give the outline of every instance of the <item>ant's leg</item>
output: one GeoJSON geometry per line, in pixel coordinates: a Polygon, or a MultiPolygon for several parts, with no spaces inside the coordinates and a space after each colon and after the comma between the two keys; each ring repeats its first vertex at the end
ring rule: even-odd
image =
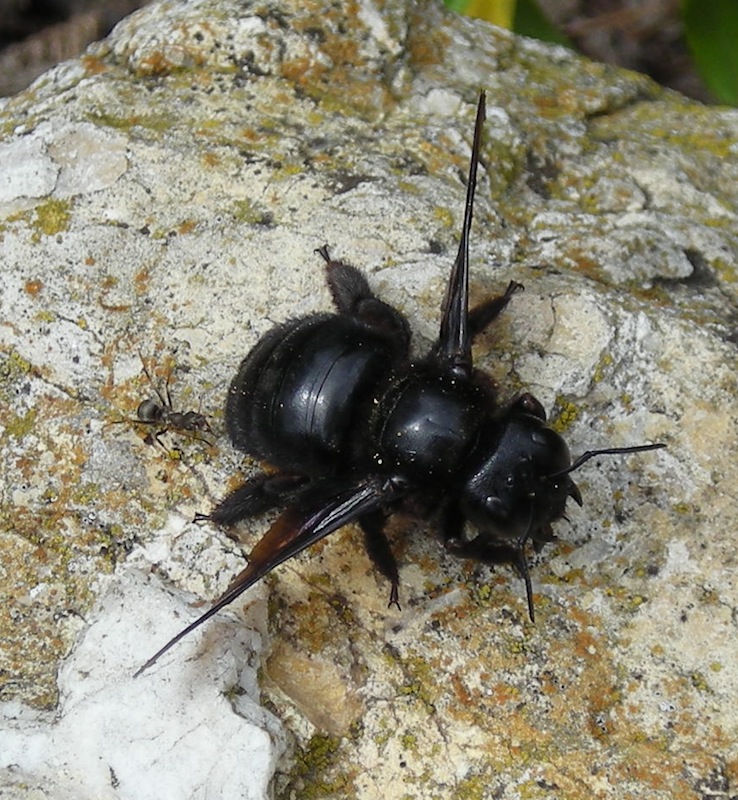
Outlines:
{"type": "Polygon", "coordinates": [[[490,299],[470,310],[469,315],[469,329],[471,333],[472,339],[484,331],[499,315],[505,308],[510,301],[514,294],[524,289],[523,285],[512,281],[508,285],[504,294],[490,299]]]}
{"type": "Polygon", "coordinates": [[[163,408],[171,409],[172,408],[168,390],[169,378],[171,370],[168,371],[166,382],[166,398],[162,393],[154,381],[152,376],[148,369],[142,352],[139,349],[138,353],[142,364],[143,371],[153,390],[156,394],[163,408]]]}
{"type": "Polygon", "coordinates": [[[169,428],[165,427],[148,434],[145,440],[148,443],[154,444],[153,443],[154,440],[167,454],[171,451],[164,443],[161,438],[165,434],[166,434],[169,428]]]}
{"type": "Polygon", "coordinates": [[[391,589],[388,607],[394,605],[400,610],[399,597],[399,575],[397,563],[384,531],[386,516],[380,509],[361,516],[358,522],[364,533],[365,547],[371,560],[380,573],[390,581],[391,589]]]}
{"type": "Polygon", "coordinates": [[[355,318],[372,329],[384,334],[393,342],[402,353],[407,353],[410,337],[410,331],[408,323],[404,316],[391,306],[381,300],[373,294],[363,274],[353,266],[331,259],[327,245],[315,250],[326,262],[327,283],[337,309],[342,313],[355,318]]]}
{"type": "Polygon", "coordinates": [[[174,409],[173,408],[170,391],[170,382],[173,369],[173,361],[170,356],[168,360],[164,386],[165,403],[163,404],[170,410],[174,409]]]}
{"type": "Polygon", "coordinates": [[[275,474],[269,475],[262,473],[247,481],[229,494],[208,514],[196,513],[194,522],[212,521],[217,524],[230,525],[250,517],[258,515],[278,506],[287,505],[304,493],[310,484],[310,480],[302,476],[275,474]]]}

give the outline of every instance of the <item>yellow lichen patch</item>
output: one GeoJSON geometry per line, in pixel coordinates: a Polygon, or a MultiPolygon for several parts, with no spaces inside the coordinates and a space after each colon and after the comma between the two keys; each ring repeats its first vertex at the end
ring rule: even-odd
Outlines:
{"type": "Polygon", "coordinates": [[[726,283],[731,284],[738,282],[738,272],[734,263],[718,258],[716,258],[711,261],[711,266],[715,271],[720,280],[726,283]]]}
{"type": "Polygon", "coordinates": [[[316,800],[326,798],[351,797],[356,795],[351,774],[347,772],[336,771],[336,767],[341,763],[340,740],[334,737],[316,734],[296,753],[294,765],[289,776],[289,784],[283,793],[284,797],[296,796],[304,800],[316,800]]]}
{"type": "Polygon", "coordinates": [[[264,223],[270,219],[270,212],[255,204],[248,199],[234,201],[231,208],[231,212],[235,219],[247,224],[255,225],[264,223]]]}
{"type": "Polygon", "coordinates": [[[579,414],[579,408],[573,403],[565,400],[560,396],[556,401],[556,414],[555,418],[551,423],[551,427],[557,432],[562,433],[568,430],[578,418],[579,414]]]}
{"type": "Polygon", "coordinates": [[[445,228],[452,228],[455,223],[455,218],[451,211],[447,207],[435,206],[433,210],[434,218],[440,222],[445,228]]]}
{"type": "Polygon", "coordinates": [[[32,408],[22,415],[9,414],[5,421],[5,428],[8,435],[17,439],[21,439],[33,429],[36,418],[36,410],[32,408]]]}
{"type": "Polygon", "coordinates": [[[176,122],[176,117],[164,112],[156,114],[133,114],[129,116],[117,116],[111,113],[98,112],[91,116],[93,122],[97,125],[106,125],[113,128],[128,131],[137,127],[159,133],[169,130],[176,122]]]}
{"type": "Polygon", "coordinates": [[[50,199],[36,207],[35,211],[36,217],[36,227],[39,232],[45,235],[50,236],[60,233],[68,229],[69,224],[71,217],[71,201],[67,200],[50,199]]]}
{"type": "Polygon", "coordinates": [[[596,384],[601,381],[609,368],[613,365],[613,356],[609,353],[604,353],[601,357],[597,365],[593,374],[593,380],[596,384]]]}

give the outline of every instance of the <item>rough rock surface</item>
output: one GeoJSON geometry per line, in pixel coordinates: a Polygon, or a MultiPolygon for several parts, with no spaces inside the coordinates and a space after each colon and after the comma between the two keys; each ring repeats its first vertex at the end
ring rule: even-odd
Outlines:
{"type": "MultiPolygon", "coordinates": [[[[282,797],[431,798],[685,798],[733,796],[738,782],[738,691],[736,286],[738,186],[738,113],[693,104],[635,74],[610,69],[423,4],[170,0],[138,12],[79,60],[58,67],[2,107],[0,149],[1,275],[0,320],[0,549],[2,723],[0,739],[3,797],[137,798],[155,763],[160,797],[259,797],[282,743],[279,726],[253,705],[255,666],[263,664],[262,686],[291,737],[275,788],[282,797]],[[488,118],[472,240],[473,300],[518,280],[527,286],[476,349],[477,364],[494,376],[504,399],[526,387],[541,399],[574,451],[660,440],[668,451],[590,462],[576,474],[586,502],[556,528],[561,540],[534,560],[537,624],[527,622],[523,587],[512,573],[457,560],[444,553],[427,525],[397,518],[390,527],[402,565],[402,612],[386,608],[387,586],[373,572],[354,529],[346,529],[288,565],[134,682],[129,675],[197,610],[191,597],[214,598],[241,566],[240,549],[219,530],[189,522],[252,468],[224,439],[221,410],[228,383],[242,355],[277,321],[330,306],[316,247],[328,242],[335,254],[365,269],[378,292],[409,316],[419,352],[433,339],[445,280],[456,249],[476,96],[481,86],[488,91],[488,118]],[[207,413],[215,432],[212,443],[169,431],[158,445],[133,418],[139,402],[153,393],[141,361],[159,386],[168,378],[175,406],[207,413]],[[73,741],[62,732],[94,724],[103,715],[122,722],[73,741]],[[178,728],[188,704],[212,735],[206,746],[199,727],[178,728]],[[169,747],[190,731],[200,747],[169,747]],[[125,776],[114,753],[127,753],[125,776]]],[[[239,527],[248,549],[269,523],[264,519],[239,527]]]]}

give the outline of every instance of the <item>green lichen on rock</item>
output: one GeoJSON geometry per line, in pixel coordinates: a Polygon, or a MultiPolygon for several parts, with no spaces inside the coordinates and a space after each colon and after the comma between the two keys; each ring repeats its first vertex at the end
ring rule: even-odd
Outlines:
{"type": "Polygon", "coordinates": [[[52,198],[35,207],[36,223],[36,228],[39,233],[49,237],[63,232],[67,230],[70,224],[72,217],[72,204],[70,200],[64,200],[52,198]]]}
{"type": "Polygon", "coordinates": [[[340,742],[336,738],[320,734],[314,734],[304,747],[300,748],[289,775],[285,776],[283,788],[277,793],[278,800],[287,800],[297,794],[306,800],[315,800],[319,798],[351,796],[352,782],[348,775],[335,770],[340,763],[340,742]]]}

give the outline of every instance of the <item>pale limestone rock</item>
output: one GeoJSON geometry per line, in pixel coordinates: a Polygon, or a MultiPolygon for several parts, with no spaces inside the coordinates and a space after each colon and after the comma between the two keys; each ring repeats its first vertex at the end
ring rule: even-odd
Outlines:
{"type": "MultiPolygon", "coordinates": [[[[361,0],[356,4],[171,0],[136,13],[78,61],[61,65],[1,107],[0,188],[2,255],[0,310],[1,595],[0,676],[4,701],[0,743],[8,797],[144,797],[129,790],[157,758],[179,781],[176,797],[242,797],[258,751],[265,771],[280,752],[280,730],[266,721],[236,753],[228,749],[229,730],[245,737],[258,714],[239,705],[240,691],[255,699],[254,667],[274,654],[264,687],[293,737],[277,786],[280,796],[383,798],[478,797],[656,798],[699,796],[738,781],[736,586],[736,286],[738,183],[738,112],[700,107],[646,80],[442,11],[437,5],[361,0]],[[435,335],[445,281],[455,252],[476,98],[481,86],[488,92],[488,119],[471,246],[473,299],[485,297],[515,279],[527,286],[476,348],[477,364],[498,382],[503,399],[528,388],[540,397],[576,452],[661,439],[669,451],[589,462],[577,475],[586,501],[533,566],[538,624],[526,621],[523,586],[509,571],[460,562],[443,553],[427,526],[398,519],[391,525],[402,563],[402,612],[386,609],[387,587],[373,572],[354,529],[337,534],[243,597],[251,615],[226,612],[133,683],[128,675],[197,610],[183,604],[216,596],[242,565],[239,549],[220,531],[189,522],[225,493],[243,463],[222,435],[225,390],[241,357],[276,321],[330,307],[316,247],[328,242],[334,253],[364,269],[380,295],[408,314],[421,352],[435,335]],[[151,389],[142,373],[140,353],[162,381],[173,358],[172,396],[178,408],[202,409],[218,434],[215,446],[167,433],[166,449],[148,445],[129,420],[151,389]],[[212,734],[224,747],[162,758],[158,743],[180,730],[181,710],[168,718],[155,710],[165,688],[171,708],[213,696],[212,734]],[[161,732],[130,739],[127,725],[80,745],[58,733],[75,727],[71,696],[78,709],[109,701],[109,715],[135,720],[149,698],[161,732]],[[177,617],[162,587],[141,589],[131,563],[182,594],[177,617]],[[75,761],[96,763],[71,791],[67,777],[75,761]],[[124,783],[113,764],[117,751],[130,754],[124,783]],[[131,596],[113,618],[105,615],[111,598],[131,596]],[[203,784],[203,766],[232,779],[203,784]],[[28,709],[58,702],[58,719],[28,709]]],[[[258,519],[241,530],[249,547],[269,523],[258,519]]]]}

